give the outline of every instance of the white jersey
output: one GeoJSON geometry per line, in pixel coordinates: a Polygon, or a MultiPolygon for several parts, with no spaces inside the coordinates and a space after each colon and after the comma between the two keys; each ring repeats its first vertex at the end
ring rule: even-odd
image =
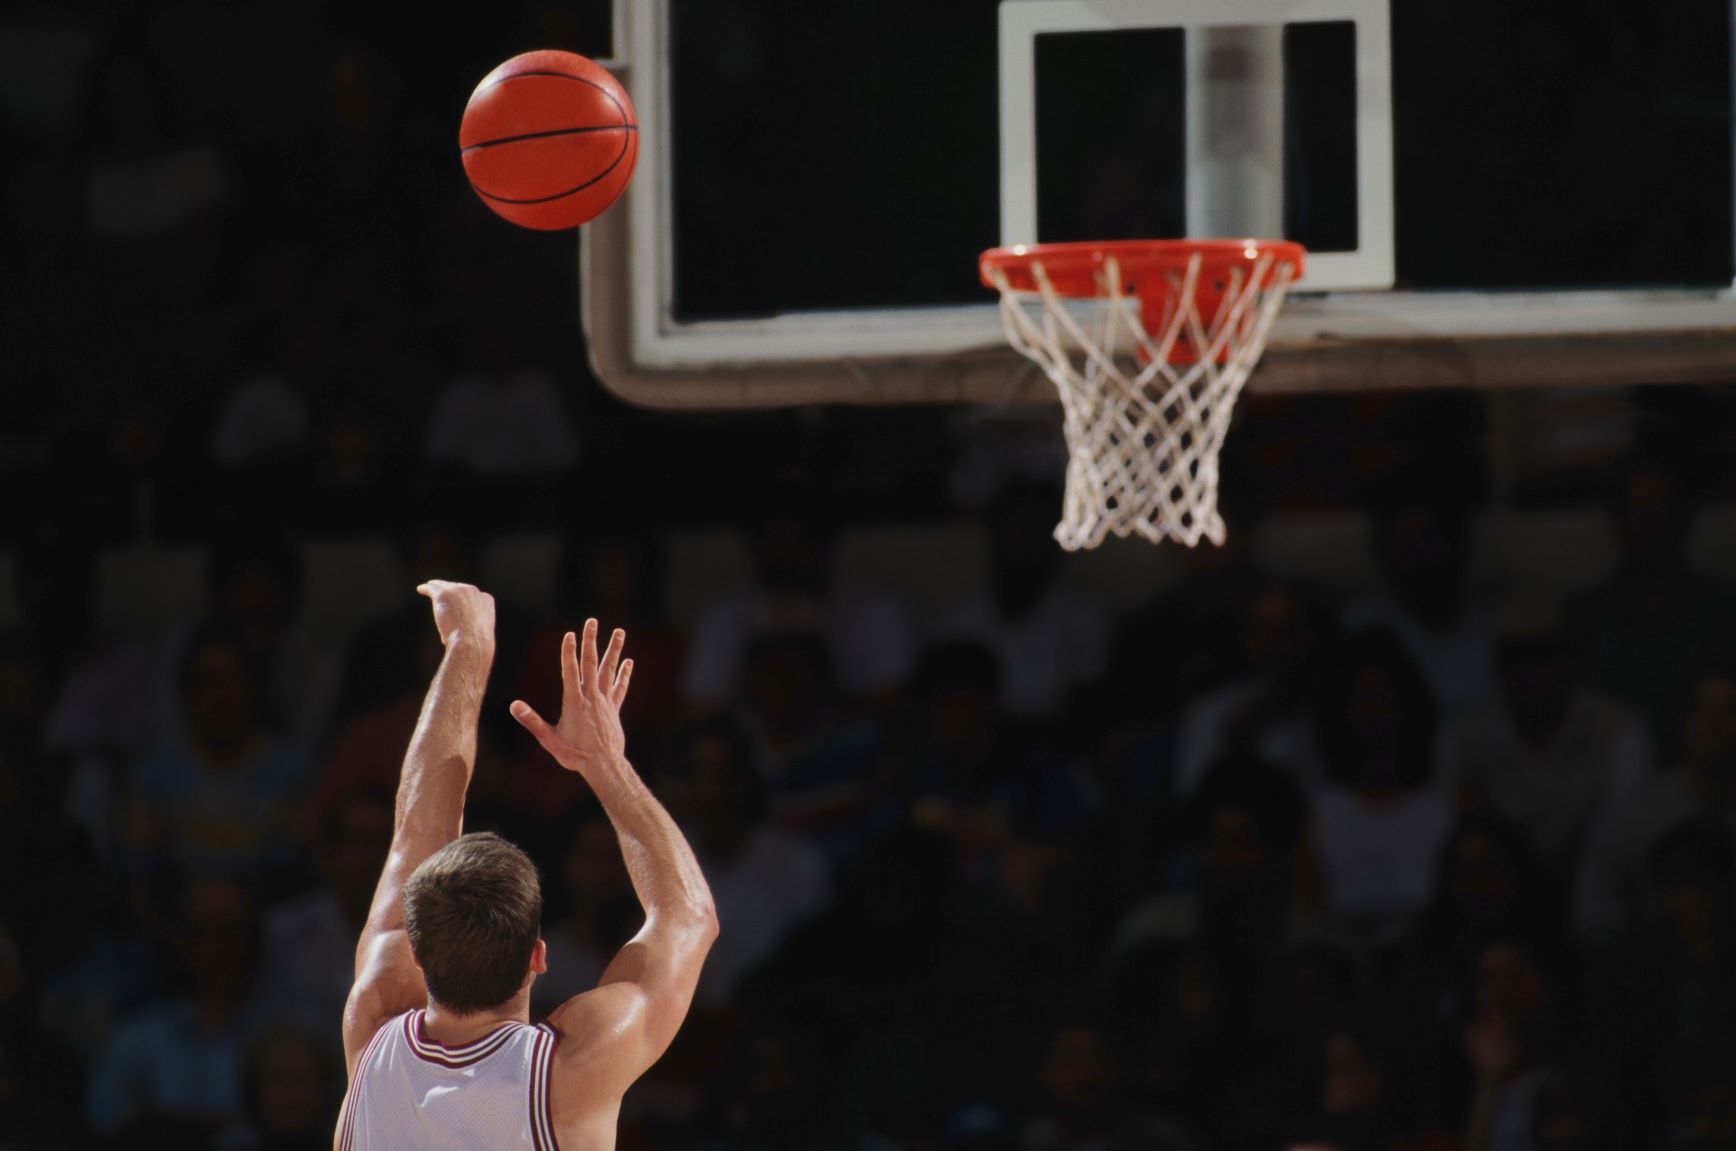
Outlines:
{"type": "Polygon", "coordinates": [[[550,1111],[551,1068],[558,1036],[546,1023],[535,1027],[510,1021],[479,1040],[457,1047],[446,1047],[426,1037],[423,1010],[413,1010],[384,1024],[368,1045],[358,1063],[338,1134],[337,1151],[538,1151],[558,1151],[550,1111]]]}

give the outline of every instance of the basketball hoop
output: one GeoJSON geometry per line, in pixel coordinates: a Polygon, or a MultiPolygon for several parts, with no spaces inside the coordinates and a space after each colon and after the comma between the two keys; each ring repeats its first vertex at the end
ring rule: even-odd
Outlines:
{"type": "Polygon", "coordinates": [[[1022,245],[983,252],[978,265],[983,284],[1001,291],[1004,330],[1013,348],[1041,366],[1060,394],[1070,455],[1062,520],[1053,534],[1067,550],[1096,547],[1109,534],[1196,544],[1202,536],[1221,544],[1225,528],[1217,509],[1218,459],[1235,401],[1258,361],[1284,296],[1303,271],[1304,249],[1290,242],[1246,240],[1176,240],[1022,245]],[[1078,299],[1097,302],[1076,312],[1078,299]]]}

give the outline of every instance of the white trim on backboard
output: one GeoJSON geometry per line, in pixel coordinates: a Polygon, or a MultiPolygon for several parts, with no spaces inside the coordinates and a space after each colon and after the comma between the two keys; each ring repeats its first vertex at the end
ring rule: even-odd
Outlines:
{"type": "Polygon", "coordinates": [[[612,39],[610,50],[607,55],[594,58],[595,62],[607,68],[614,69],[625,67],[629,59],[628,42],[628,23],[630,19],[628,0],[611,0],[611,19],[612,39]]]}
{"type": "MultiPolygon", "coordinates": [[[[1102,32],[1147,28],[1177,28],[1189,31],[1227,27],[1349,20],[1356,27],[1358,232],[1360,247],[1352,253],[1310,253],[1302,288],[1322,291],[1390,288],[1394,280],[1394,232],[1390,22],[1388,0],[1003,0],[1000,8],[1001,244],[1038,242],[1035,41],[1039,35],[1072,32],[1102,32]]],[[[1201,165],[1202,156],[1188,156],[1189,171],[1201,165]]],[[[1197,97],[1197,85],[1190,82],[1189,99],[1197,97]]]]}
{"type": "Polygon", "coordinates": [[[1302,348],[1352,344],[1396,344],[1412,340],[1452,340],[1469,341],[1527,338],[1547,339],[1589,335],[1604,336],[1736,331],[1736,289],[1635,289],[1538,292],[1393,292],[1291,297],[1274,326],[1270,347],[1302,348]]]}

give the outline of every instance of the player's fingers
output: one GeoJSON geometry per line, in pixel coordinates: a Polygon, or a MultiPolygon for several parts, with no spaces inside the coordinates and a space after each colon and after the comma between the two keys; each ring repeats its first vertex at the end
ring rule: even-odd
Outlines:
{"type": "Polygon", "coordinates": [[[570,699],[577,697],[580,681],[580,674],[577,656],[577,639],[574,633],[569,631],[565,635],[562,642],[561,657],[561,666],[563,685],[565,696],[570,699]]]}
{"type": "Polygon", "coordinates": [[[613,702],[618,711],[623,704],[629,689],[631,676],[634,665],[632,659],[627,659],[621,665],[613,685],[611,696],[613,702]]]}
{"type": "Polygon", "coordinates": [[[415,590],[418,594],[432,599],[434,593],[431,583],[425,582],[418,585],[415,590]]]}
{"type": "Polygon", "coordinates": [[[624,648],[625,634],[624,629],[615,629],[611,635],[609,643],[599,666],[596,684],[599,690],[611,693],[617,677],[620,659],[624,648]]]}
{"type": "Polygon", "coordinates": [[[546,747],[553,733],[551,728],[529,704],[521,700],[514,700],[510,706],[509,711],[517,721],[546,747]]]}
{"type": "Polygon", "coordinates": [[[597,648],[598,622],[594,617],[586,620],[584,627],[580,655],[580,685],[594,685],[598,683],[598,652],[597,648]]]}

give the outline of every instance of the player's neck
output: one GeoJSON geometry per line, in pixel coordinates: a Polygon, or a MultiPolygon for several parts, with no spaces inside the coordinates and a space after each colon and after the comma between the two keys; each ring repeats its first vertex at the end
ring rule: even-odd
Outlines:
{"type": "Polygon", "coordinates": [[[462,1046],[486,1036],[508,1022],[529,1023],[528,993],[517,997],[498,1008],[473,1014],[456,1015],[431,1002],[426,1009],[423,1019],[424,1031],[428,1038],[446,1047],[462,1046]]]}

